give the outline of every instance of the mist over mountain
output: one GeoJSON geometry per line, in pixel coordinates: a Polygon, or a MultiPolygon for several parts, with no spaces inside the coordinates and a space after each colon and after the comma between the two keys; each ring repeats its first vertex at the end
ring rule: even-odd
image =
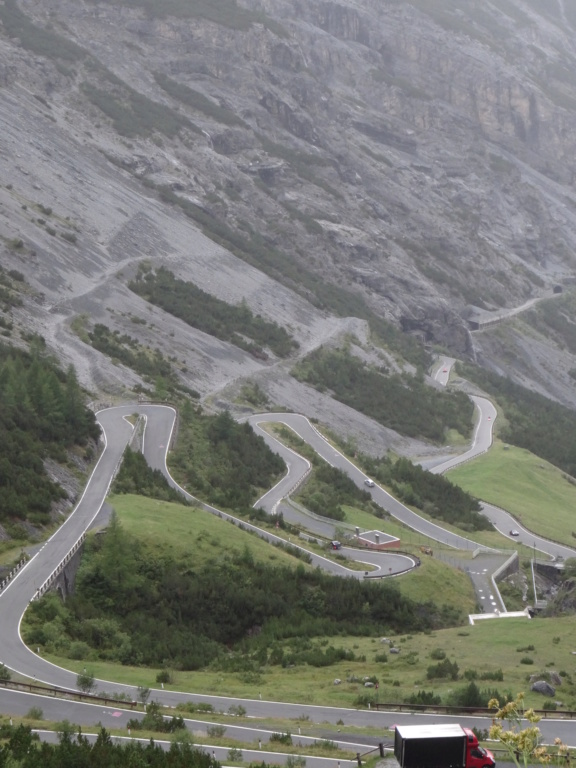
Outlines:
{"type": "Polygon", "coordinates": [[[340,0],[123,0],[4,0],[0,5],[0,266],[4,268],[3,330],[14,344],[37,332],[64,363],[74,363],[81,383],[101,397],[127,397],[142,383],[143,370],[114,354],[113,342],[160,350],[184,387],[229,402],[242,381],[257,381],[272,403],[300,410],[404,451],[411,446],[349,411],[336,413],[328,397],[299,384],[288,375],[292,358],[342,338],[352,338],[372,363],[382,355],[369,344],[368,322],[378,317],[429,346],[491,368],[568,405],[575,406],[576,336],[573,332],[576,231],[576,8],[563,0],[340,0]],[[294,342],[290,360],[191,326],[129,289],[143,261],[151,271],[161,266],[215,298],[245,308],[284,329],[294,342]],[[541,299],[524,312],[484,330],[471,332],[471,320],[485,319],[541,299]]]}

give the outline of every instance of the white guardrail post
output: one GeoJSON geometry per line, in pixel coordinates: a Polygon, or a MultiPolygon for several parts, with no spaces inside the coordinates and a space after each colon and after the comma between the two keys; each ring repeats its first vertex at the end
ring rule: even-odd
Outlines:
{"type": "Polygon", "coordinates": [[[63,571],[65,567],[85,541],[86,533],[84,532],[49,576],[37,590],[32,599],[32,601],[38,599],[45,594],[55,581],[57,576],[63,571]]]}

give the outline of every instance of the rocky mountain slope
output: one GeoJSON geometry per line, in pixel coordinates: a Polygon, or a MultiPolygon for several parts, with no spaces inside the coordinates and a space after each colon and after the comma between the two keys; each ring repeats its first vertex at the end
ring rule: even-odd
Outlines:
{"type": "Polygon", "coordinates": [[[573,184],[576,153],[576,12],[566,0],[339,0],[101,0],[5,0],[0,5],[0,266],[23,274],[29,286],[22,306],[7,310],[16,343],[30,329],[40,333],[65,362],[74,361],[81,381],[101,397],[124,396],[141,380],[136,373],[90,348],[78,331],[97,322],[170,355],[184,383],[207,397],[252,377],[260,380],[273,403],[302,410],[371,437],[375,446],[414,449],[353,413],[336,412],[328,399],[286,378],[289,363],[260,359],[194,329],[144,302],[126,286],[141,260],[164,266],[222,300],[240,303],[288,328],[303,352],[346,334],[368,341],[361,306],[459,357],[472,357],[572,405],[575,358],[560,340],[519,320],[470,335],[469,316],[515,307],[561,286],[568,292],[576,271],[576,191],[573,184]]]}

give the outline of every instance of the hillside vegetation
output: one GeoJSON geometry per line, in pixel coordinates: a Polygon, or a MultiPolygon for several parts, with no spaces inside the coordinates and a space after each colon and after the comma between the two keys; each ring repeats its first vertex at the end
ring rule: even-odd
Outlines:
{"type": "MultiPolygon", "coordinates": [[[[444,629],[428,629],[421,632],[394,631],[387,622],[385,631],[362,636],[358,633],[314,636],[273,638],[265,633],[262,642],[269,641],[266,657],[256,637],[250,637],[206,667],[188,672],[162,663],[151,667],[123,665],[104,660],[115,656],[115,651],[101,647],[96,650],[62,635],[62,627],[68,620],[60,611],[60,604],[49,599],[35,619],[47,618],[45,628],[51,639],[43,648],[43,654],[72,670],[81,671],[86,666],[102,679],[153,687],[158,674],[167,669],[176,690],[203,692],[227,696],[257,698],[260,692],[265,699],[342,706],[366,706],[370,702],[440,703],[478,706],[479,701],[466,698],[480,695],[483,701],[497,689],[500,698],[519,690],[526,691],[528,706],[541,707],[546,699],[528,689],[528,676],[534,673],[545,678],[550,670],[558,672],[563,682],[557,694],[568,708],[576,709],[576,679],[571,668],[575,617],[557,617],[552,620],[507,619],[501,622],[479,622],[474,626],[464,624],[444,629]],[[379,691],[366,690],[363,677],[379,681],[379,691]],[[71,649],[86,654],[70,659],[71,649]],[[334,686],[334,678],[342,678],[342,685],[334,686]],[[400,653],[390,653],[391,646],[400,649],[400,653]],[[48,651],[59,646],[57,656],[48,651]],[[288,663],[273,663],[281,657],[288,663]],[[383,636],[390,642],[380,642],[383,636]]],[[[32,627],[24,631],[33,637],[36,630],[32,627]]],[[[138,528],[135,515],[131,527],[138,528]]],[[[441,575],[436,574],[442,590],[441,575]]],[[[237,553],[242,557],[240,542],[237,553]]],[[[161,555],[157,549],[154,560],[161,555]]],[[[151,509],[145,517],[151,519],[151,509]]]]}
{"type": "Polygon", "coordinates": [[[307,356],[292,369],[292,375],[322,391],[327,391],[340,401],[403,435],[422,438],[442,443],[449,429],[454,429],[462,435],[469,436],[472,428],[473,405],[465,393],[439,391],[427,385],[421,377],[408,374],[399,374],[367,367],[345,349],[335,350],[320,348],[307,356]]]}
{"type": "Polygon", "coordinates": [[[574,518],[574,510],[576,503],[576,485],[573,479],[551,464],[526,450],[505,444],[497,440],[489,452],[448,472],[448,476],[454,483],[487,502],[505,509],[518,519],[520,523],[535,533],[570,546],[576,545],[576,526],[574,518]]]}
{"type": "Polygon", "coordinates": [[[574,438],[576,431],[576,411],[528,389],[503,376],[472,365],[458,364],[458,371],[466,378],[474,382],[492,397],[503,410],[507,424],[499,429],[499,435],[502,440],[513,445],[523,448],[555,465],[572,476],[576,478],[576,442],[574,438]]]}
{"type": "MultiPolygon", "coordinates": [[[[389,456],[375,457],[359,454],[348,446],[342,446],[343,450],[350,454],[354,453],[354,458],[366,473],[390,490],[393,495],[408,505],[419,509],[427,515],[466,531],[494,531],[493,527],[486,517],[480,513],[480,505],[477,499],[442,475],[436,475],[404,458],[394,459],[389,456]]],[[[381,518],[385,516],[384,510],[373,502],[371,496],[366,490],[362,490],[342,471],[330,466],[300,438],[287,428],[275,426],[274,431],[283,442],[292,447],[309,460],[314,469],[310,476],[294,495],[305,507],[322,516],[341,521],[347,518],[344,506],[348,504],[381,518]]]]}
{"type": "Polygon", "coordinates": [[[74,734],[70,723],[66,722],[67,727],[59,732],[59,743],[55,744],[44,742],[40,743],[39,737],[28,725],[3,725],[0,731],[0,738],[5,742],[0,749],[0,759],[5,766],[17,766],[24,765],[28,768],[63,768],[68,765],[85,768],[122,768],[126,766],[152,766],[158,768],[216,768],[219,764],[202,750],[196,749],[186,742],[173,742],[168,751],[151,740],[147,745],[133,741],[118,744],[102,726],[94,743],[80,733],[74,734]]]}
{"type": "Polygon", "coordinates": [[[494,531],[492,524],[480,511],[480,504],[475,495],[444,476],[432,473],[404,458],[400,458],[395,461],[388,457],[376,458],[363,456],[362,463],[370,475],[381,483],[389,487],[393,495],[408,505],[417,507],[432,518],[440,520],[466,531],[494,531]]]}
{"type": "Polygon", "coordinates": [[[31,354],[0,344],[0,522],[7,528],[19,520],[26,520],[34,524],[45,524],[49,521],[52,504],[67,495],[62,488],[49,478],[44,463],[46,459],[67,462],[67,451],[86,446],[88,442],[96,440],[100,432],[93,413],[86,408],[82,392],[72,367],[65,373],[59,368],[53,358],[47,357],[40,346],[31,354]]]}
{"type": "Polygon", "coordinates": [[[269,449],[262,438],[256,435],[248,423],[239,424],[226,410],[217,416],[204,415],[201,408],[194,409],[189,402],[185,402],[180,412],[178,442],[170,457],[170,466],[178,483],[192,495],[219,507],[237,509],[249,506],[255,502],[261,489],[269,489],[285,468],[283,460],[269,449]]]}
{"type": "MultiPolygon", "coordinates": [[[[374,583],[325,575],[321,571],[257,561],[247,545],[240,553],[222,548],[211,561],[196,562],[194,555],[175,557],[167,548],[153,549],[135,533],[128,533],[115,517],[105,534],[91,539],[82,560],[74,596],[62,604],[55,595],[34,603],[27,614],[26,642],[72,658],[113,660],[125,664],[159,667],[165,664],[178,669],[219,668],[240,671],[256,670],[263,665],[309,664],[323,667],[343,658],[356,659],[355,652],[316,643],[315,639],[343,635],[373,636],[382,632],[430,629],[459,622],[462,617],[451,606],[417,602],[404,598],[392,582],[374,583]]],[[[171,505],[162,507],[167,525],[171,505]]]]}
{"type": "Polygon", "coordinates": [[[239,306],[233,306],[210,295],[193,284],[176,278],[173,273],[162,267],[155,272],[149,267],[141,266],[136,279],[129,284],[130,288],[151,303],[156,305],[187,323],[217,338],[228,341],[256,356],[266,356],[263,347],[267,347],[280,357],[286,357],[298,346],[285,330],[275,323],[266,321],[260,316],[255,316],[245,302],[239,306]]]}

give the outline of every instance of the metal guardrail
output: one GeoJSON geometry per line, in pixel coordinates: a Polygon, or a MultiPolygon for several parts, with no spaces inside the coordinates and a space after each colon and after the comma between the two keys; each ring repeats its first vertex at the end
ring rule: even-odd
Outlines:
{"type": "Polygon", "coordinates": [[[40,695],[50,695],[54,697],[62,697],[71,698],[78,701],[85,701],[89,703],[102,703],[105,705],[113,704],[118,706],[122,705],[134,709],[138,703],[137,701],[129,701],[107,696],[100,696],[73,690],[71,689],[57,688],[24,682],[0,680],[0,686],[8,689],[28,691],[40,695]]]}
{"type": "Polygon", "coordinates": [[[86,533],[83,533],[68,552],[66,556],[62,560],[45,581],[36,591],[31,601],[38,599],[47,592],[50,587],[52,586],[56,579],[65,568],[68,563],[82,545],[86,537],[86,533]]]}
{"type": "MultiPolygon", "coordinates": [[[[440,705],[410,704],[402,703],[383,703],[371,702],[370,709],[384,710],[382,709],[404,712],[420,713],[425,712],[430,713],[452,715],[479,715],[493,718],[496,710],[483,707],[455,707],[440,705]]],[[[548,717],[552,717],[556,719],[576,719],[576,710],[565,710],[559,709],[553,710],[537,709],[532,710],[544,720],[548,717]]]]}
{"type": "Polygon", "coordinates": [[[21,569],[28,562],[28,558],[23,558],[9,573],[4,579],[0,581],[0,593],[4,590],[21,569]]]}

